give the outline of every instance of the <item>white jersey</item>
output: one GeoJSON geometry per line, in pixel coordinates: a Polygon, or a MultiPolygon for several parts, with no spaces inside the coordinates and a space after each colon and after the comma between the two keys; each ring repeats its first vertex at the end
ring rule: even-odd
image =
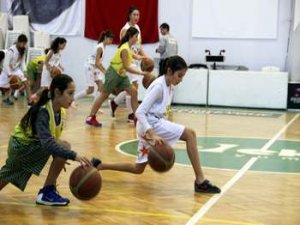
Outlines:
{"type": "Polygon", "coordinates": [[[5,56],[3,64],[3,69],[0,75],[0,87],[4,88],[8,88],[10,87],[9,82],[9,78],[8,76],[13,74],[13,75],[18,75],[22,82],[25,82],[27,79],[24,74],[25,69],[26,71],[25,60],[25,53],[22,58],[20,58],[20,54],[18,50],[15,45],[13,45],[5,52],[5,56]]]}
{"type": "Polygon", "coordinates": [[[3,72],[9,75],[13,73],[11,72],[17,69],[21,69],[19,70],[24,71],[26,70],[25,61],[25,52],[21,59],[20,56],[20,54],[16,46],[17,45],[13,45],[6,52],[3,64],[3,72]]]}
{"type": "Polygon", "coordinates": [[[171,102],[173,95],[174,91],[174,87],[172,85],[168,86],[165,79],[165,76],[161,76],[154,80],[147,90],[144,98],[142,102],[139,106],[136,112],[136,117],[137,117],[143,131],[144,132],[153,127],[154,124],[164,117],[171,102]]]}
{"type": "Polygon", "coordinates": [[[137,125],[137,137],[139,141],[138,144],[138,155],[136,163],[144,163],[148,161],[148,154],[143,150],[151,148],[145,139],[145,134],[147,130],[152,129],[154,130],[156,134],[166,141],[171,147],[175,145],[182,135],[184,131],[185,127],[182,125],[174,123],[169,121],[164,118],[171,101],[174,92],[174,88],[172,85],[168,86],[167,85],[165,76],[161,76],[151,83],[146,92],[145,96],[142,102],[138,108],[135,114],[138,120],[137,125]]]}
{"type": "Polygon", "coordinates": [[[51,58],[49,60],[49,62],[48,62],[51,67],[55,66],[55,67],[59,66],[60,62],[61,55],[60,52],[56,52],[58,53],[53,54],[51,58]]]}
{"type": "MultiPolygon", "coordinates": [[[[131,48],[134,52],[138,54],[141,48],[142,42],[141,36],[141,32],[140,28],[136,23],[133,27],[137,29],[139,32],[138,36],[138,40],[136,44],[131,47],[131,48]]],[[[123,26],[124,27],[120,30],[125,30],[127,31],[131,26],[128,22],[123,26]]],[[[121,40],[121,37],[120,38],[121,40]]]]}
{"type": "MultiPolygon", "coordinates": [[[[43,67],[41,78],[41,87],[49,87],[51,83],[52,79],[50,73],[50,72],[47,68],[46,64],[44,64],[43,67]]],[[[48,64],[49,62],[50,67],[58,67],[60,64],[60,60],[61,56],[60,52],[56,52],[58,53],[52,54],[51,59],[50,57],[48,64]]],[[[52,51],[53,53],[53,50],[49,50],[52,51]]]]}
{"type": "Polygon", "coordinates": [[[101,63],[104,57],[105,47],[102,41],[101,43],[100,43],[96,45],[92,54],[88,56],[87,63],[88,65],[92,65],[95,66],[96,64],[96,57],[98,49],[101,48],[102,50],[102,54],[99,59],[100,63],[101,63]]]}

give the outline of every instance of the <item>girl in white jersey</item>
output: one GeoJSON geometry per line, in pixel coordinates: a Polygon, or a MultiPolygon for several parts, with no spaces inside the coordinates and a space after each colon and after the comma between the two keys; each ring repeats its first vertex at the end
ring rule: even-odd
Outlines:
{"type": "Polygon", "coordinates": [[[51,45],[49,52],[47,54],[44,64],[41,77],[41,87],[45,87],[48,88],[53,78],[53,76],[51,73],[55,66],[56,67],[63,72],[64,70],[60,63],[61,53],[61,51],[65,48],[66,44],[66,39],[61,37],[56,37],[58,38],[55,38],[51,45]]]}
{"type": "MultiPolygon", "coordinates": [[[[28,40],[26,36],[27,35],[22,34],[18,36],[16,43],[7,50],[4,60],[3,65],[3,69],[0,75],[0,87],[5,89],[4,95],[5,97],[3,101],[3,103],[9,105],[13,105],[14,103],[9,99],[10,93],[10,83],[9,85],[10,80],[13,75],[17,75],[20,79],[22,83],[25,87],[28,101],[28,105],[31,105],[31,101],[30,98],[31,94],[29,82],[27,79],[26,73],[25,58],[26,47],[28,40]]],[[[17,89],[16,92],[18,91],[17,89]]]]}
{"type": "MultiPolygon", "coordinates": [[[[139,22],[140,14],[139,10],[135,7],[133,6],[129,8],[128,12],[127,21],[125,25],[123,27],[120,32],[120,41],[130,27],[134,27],[135,28],[139,31],[138,40],[136,44],[131,47],[132,50],[136,60],[133,60],[131,67],[135,69],[139,69],[139,60],[146,56],[146,55],[142,47],[142,43],[141,32],[140,28],[137,23],[139,22]]],[[[128,122],[130,122],[134,120],[134,114],[131,105],[131,96],[127,95],[125,91],[119,93],[117,97],[113,100],[110,102],[110,106],[111,112],[112,117],[115,117],[115,112],[119,104],[124,101],[124,100],[126,96],[126,105],[128,112],[128,122]]],[[[138,91],[138,85],[139,75],[134,74],[129,72],[128,75],[130,81],[134,86],[138,91]]]]}
{"type": "Polygon", "coordinates": [[[95,96],[95,98],[102,92],[103,88],[103,86],[106,69],[103,65],[102,62],[104,55],[106,46],[112,44],[113,39],[114,35],[111,31],[107,30],[101,33],[97,44],[94,50],[94,53],[88,57],[85,67],[86,73],[86,78],[88,86],[87,90],[83,90],[76,94],[74,98],[75,101],[85,96],[92,94],[94,91],[94,85],[96,82],[96,84],[98,88],[97,93],[95,96]]]}
{"type": "Polygon", "coordinates": [[[135,164],[126,163],[118,164],[105,164],[96,158],[92,160],[93,165],[97,167],[98,170],[112,170],[141,174],[144,170],[148,162],[148,152],[150,147],[149,143],[153,145],[166,141],[170,146],[174,146],[178,140],[182,140],[186,142],[187,150],[188,155],[192,164],[195,176],[194,188],[195,192],[214,193],[220,193],[221,191],[218,187],[210,183],[205,177],[200,164],[197,146],[196,135],[195,131],[182,125],[168,121],[164,117],[168,106],[170,105],[174,89],[174,86],[178,85],[182,80],[187,70],[187,63],[179,56],[173,56],[166,61],[165,75],[158,78],[150,85],[146,92],[144,99],[136,111],[136,115],[138,119],[137,126],[137,136],[139,141],[138,146],[138,156],[135,164]]]}

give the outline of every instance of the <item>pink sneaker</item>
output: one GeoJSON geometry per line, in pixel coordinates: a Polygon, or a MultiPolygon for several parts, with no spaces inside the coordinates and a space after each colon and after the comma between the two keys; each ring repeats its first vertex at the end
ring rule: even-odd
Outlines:
{"type": "Polygon", "coordinates": [[[102,124],[98,122],[95,115],[93,116],[91,116],[87,117],[86,121],[86,125],[87,124],[91,126],[97,127],[101,127],[102,125],[102,124]]]}

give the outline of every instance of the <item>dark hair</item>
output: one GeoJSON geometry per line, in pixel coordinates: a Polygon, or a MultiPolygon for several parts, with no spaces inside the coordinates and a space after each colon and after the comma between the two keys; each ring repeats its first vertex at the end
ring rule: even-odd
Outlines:
{"type": "Polygon", "coordinates": [[[25,131],[30,127],[32,132],[32,136],[36,134],[36,129],[35,127],[37,115],[41,107],[47,103],[50,99],[53,100],[55,96],[55,90],[57,89],[62,93],[66,90],[69,84],[69,83],[73,82],[73,80],[70,76],[63,74],[54,77],[50,85],[50,89],[46,88],[43,90],[39,99],[28,111],[21,120],[20,125],[21,128],[25,131]]]}
{"type": "Polygon", "coordinates": [[[168,24],[166,23],[162,23],[160,26],[160,28],[166,29],[168,32],[170,28],[168,24]]]}
{"type": "Polygon", "coordinates": [[[47,48],[44,50],[44,54],[47,55],[50,49],[51,48],[47,48]]]}
{"type": "Polygon", "coordinates": [[[98,40],[98,44],[99,43],[103,42],[105,38],[114,38],[114,36],[113,32],[109,30],[104,30],[106,31],[102,31],[98,40]]]}
{"type": "Polygon", "coordinates": [[[139,10],[138,8],[134,6],[130,6],[128,10],[127,21],[127,22],[130,21],[130,15],[134,12],[132,11],[139,10]]]}
{"type": "Polygon", "coordinates": [[[28,41],[27,36],[24,34],[20,34],[17,39],[17,42],[23,42],[27,43],[28,41]]]}
{"type": "Polygon", "coordinates": [[[178,56],[172,56],[165,59],[162,66],[163,66],[163,75],[167,73],[167,69],[170,68],[173,73],[179,70],[186,69],[188,68],[186,63],[184,59],[182,57],[178,56]]]}
{"type": "Polygon", "coordinates": [[[59,45],[62,44],[66,43],[67,41],[66,39],[61,37],[58,37],[54,39],[51,45],[50,49],[53,50],[54,54],[58,52],[59,50],[59,45]]]}
{"type": "Polygon", "coordinates": [[[0,51],[0,63],[5,57],[5,52],[1,50],[0,51]]]}
{"type": "Polygon", "coordinates": [[[121,40],[119,45],[118,48],[126,42],[128,42],[130,38],[139,33],[139,32],[136,28],[132,27],[131,27],[128,29],[127,30],[125,34],[121,40]]]}

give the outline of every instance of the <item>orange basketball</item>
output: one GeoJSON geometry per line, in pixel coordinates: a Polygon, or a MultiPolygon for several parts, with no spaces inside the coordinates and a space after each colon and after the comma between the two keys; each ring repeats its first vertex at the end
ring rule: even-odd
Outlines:
{"type": "Polygon", "coordinates": [[[12,75],[10,78],[9,83],[11,88],[15,90],[21,88],[22,84],[22,82],[20,78],[16,75],[12,75]]]}
{"type": "Polygon", "coordinates": [[[162,143],[164,144],[158,144],[154,146],[151,148],[150,149],[148,156],[148,162],[151,168],[157,172],[166,172],[172,168],[174,164],[175,158],[175,153],[173,149],[166,143],[162,143]]]}
{"type": "Polygon", "coordinates": [[[156,77],[151,74],[146,74],[148,75],[144,75],[142,82],[143,85],[146,90],[150,85],[156,78],[156,77]]]}
{"type": "Polygon", "coordinates": [[[141,65],[141,70],[143,71],[152,72],[154,68],[154,61],[150,58],[144,58],[143,60],[142,58],[141,65]]]}
{"type": "Polygon", "coordinates": [[[72,173],[69,180],[69,186],[72,193],[75,197],[81,200],[88,200],[94,197],[98,194],[101,189],[102,185],[102,179],[100,174],[97,170],[97,169],[93,167],[85,168],[81,166],[78,166],[72,173]]]}
{"type": "Polygon", "coordinates": [[[54,77],[61,74],[61,70],[57,67],[53,67],[51,71],[52,78],[53,77],[54,77]]]}

